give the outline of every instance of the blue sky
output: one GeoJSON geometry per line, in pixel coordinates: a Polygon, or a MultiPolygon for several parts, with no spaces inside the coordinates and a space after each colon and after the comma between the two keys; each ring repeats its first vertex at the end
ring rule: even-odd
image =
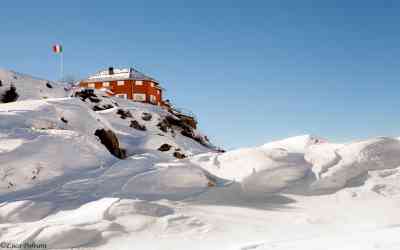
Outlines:
{"type": "Polygon", "coordinates": [[[65,47],[65,73],[82,77],[108,66],[133,66],[159,80],[167,90],[166,95],[178,106],[192,110],[199,117],[201,129],[217,143],[228,148],[256,145],[275,139],[307,133],[323,136],[335,141],[344,141],[381,135],[400,136],[399,98],[400,94],[400,3],[395,1],[209,1],[117,1],[21,1],[16,0],[2,2],[0,18],[0,67],[6,68],[50,79],[56,79],[58,75],[58,59],[51,52],[51,45],[60,40],[65,47]]]}

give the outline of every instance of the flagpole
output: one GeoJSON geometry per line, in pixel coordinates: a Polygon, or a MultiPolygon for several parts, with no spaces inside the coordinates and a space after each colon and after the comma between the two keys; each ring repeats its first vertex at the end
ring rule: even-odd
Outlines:
{"type": "Polygon", "coordinates": [[[64,69],[64,64],[63,51],[61,51],[60,56],[60,71],[61,77],[60,81],[63,81],[64,69]]]}

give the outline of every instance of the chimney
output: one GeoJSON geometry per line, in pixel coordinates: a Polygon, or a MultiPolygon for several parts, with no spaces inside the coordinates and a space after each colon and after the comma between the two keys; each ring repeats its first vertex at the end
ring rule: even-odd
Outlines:
{"type": "Polygon", "coordinates": [[[109,75],[113,75],[114,73],[114,68],[113,67],[109,67],[108,70],[109,75]]]}

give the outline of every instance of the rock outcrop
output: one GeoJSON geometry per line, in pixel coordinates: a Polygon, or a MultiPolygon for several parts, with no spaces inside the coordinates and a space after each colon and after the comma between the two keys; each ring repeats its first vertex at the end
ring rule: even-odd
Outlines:
{"type": "Polygon", "coordinates": [[[118,139],[114,132],[110,130],[100,129],[99,129],[95,131],[95,135],[99,138],[102,144],[107,148],[110,153],[119,158],[122,159],[126,158],[126,151],[120,147],[118,139]]]}

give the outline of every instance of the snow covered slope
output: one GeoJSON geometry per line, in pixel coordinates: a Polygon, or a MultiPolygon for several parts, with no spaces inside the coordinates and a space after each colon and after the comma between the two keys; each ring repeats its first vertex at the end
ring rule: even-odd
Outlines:
{"type": "Polygon", "coordinates": [[[150,153],[162,159],[166,157],[170,160],[187,157],[193,154],[213,151],[212,145],[203,139],[196,130],[179,123],[179,119],[165,110],[152,105],[135,103],[117,98],[112,98],[104,96],[100,93],[93,94],[87,98],[83,94],[76,97],[64,97],[67,93],[63,88],[53,83],[10,71],[0,70],[1,85],[0,89],[8,89],[11,84],[16,86],[19,97],[16,102],[0,104],[0,193],[7,193],[26,189],[40,185],[47,185],[52,182],[58,182],[78,176],[91,175],[91,171],[97,175],[113,164],[117,160],[102,143],[96,135],[96,131],[103,129],[115,134],[120,148],[124,151],[126,156],[150,153]],[[163,152],[157,151],[164,144],[163,152]],[[181,134],[183,129],[187,134],[181,134]],[[175,126],[170,121],[176,122],[175,126]]]}
{"type": "Polygon", "coordinates": [[[131,230],[155,223],[155,218],[173,214],[171,220],[176,216],[170,206],[131,199],[157,200],[161,199],[178,200],[199,194],[215,184],[215,179],[200,167],[189,163],[182,163],[178,160],[197,153],[210,152],[214,150],[211,144],[194,128],[190,128],[177,117],[161,108],[103,96],[98,93],[87,98],[82,96],[19,101],[0,105],[0,239],[5,240],[45,242],[49,249],[58,248],[69,248],[99,242],[124,232],[119,229],[125,224],[131,230]],[[98,129],[110,130],[116,135],[120,147],[125,150],[127,158],[120,161],[109,152],[96,135],[98,129]],[[20,223],[20,227],[9,226],[13,223],[20,223]],[[26,222],[34,223],[29,226],[26,222]]]}
{"type": "Polygon", "coordinates": [[[116,160],[99,141],[95,134],[96,129],[113,130],[120,142],[120,146],[125,149],[128,155],[151,153],[157,157],[161,154],[171,160],[176,159],[174,155],[176,151],[182,155],[187,156],[201,152],[209,152],[213,150],[179,133],[179,128],[175,128],[176,131],[163,131],[156,125],[170,114],[162,109],[150,105],[127,102],[121,104],[108,98],[99,96],[100,103],[109,102],[116,106],[106,110],[95,112],[92,109],[91,101],[84,102],[78,98],[64,98],[43,100],[21,101],[0,105],[0,166],[0,192],[4,193],[24,189],[66,174],[71,174],[77,171],[82,173],[87,169],[99,169],[110,165],[116,160]],[[165,143],[172,147],[162,153],[157,150],[165,143]],[[137,121],[145,130],[138,129],[131,126],[132,121],[137,121]],[[129,117],[121,117],[121,110],[129,113],[129,117]],[[151,120],[142,120],[143,114],[151,116],[151,120]]]}
{"type": "Polygon", "coordinates": [[[21,98],[14,102],[0,105],[0,242],[46,244],[47,249],[69,249],[77,247],[120,250],[127,249],[199,249],[239,250],[260,249],[294,250],[305,249],[324,250],[355,249],[370,250],[374,249],[397,250],[400,245],[398,237],[400,221],[398,214],[400,206],[400,140],[393,138],[377,138],[343,144],[335,144],[316,136],[304,135],[268,143],[258,147],[238,149],[224,153],[218,152],[199,131],[167,111],[158,107],[104,96],[100,93],[90,94],[79,92],[76,97],[64,97],[64,92],[49,88],[42,81],[11,72],[1,71],[1,78],[14,81],[21,98]],[[112,153],[116,147],[125,153],[117,158],[112,153]],[[97,136],[99,131],[109,131],[106,138],[97,136]]]}
{"type": "Polygon", "coordinates": [[[44,100],[24,101],[5,104],[0,104],[0,193],[10,192],[34,186],[40,183],[66,174],[70,174],[74,171],[82,171],[86,169],[95,168],[107,165],[116,159],[98,142],[92,131],[99,127],[98,117],[77,99],[54,99],[52,100],[44,100]]]}
{"type": "Polygon", "coordinates": [[[58,98],[67,96],[68,94],[60,84],[46,80],[37,78],[31,76],[0,68],[0,82],[1,80],[0,89],[0,97],[8,90],[9,90],[11,85],[14,85],[19,96],[17,100],[43,99],[48,98],[58,98]]]}
{"type": "MultiPolygon", "coordinates": [[[[167,126],[165,131],[161,130],[159,124],[164,121],[166,117],[173,117],[173,115],[162,108],[157,106],[139,103],[121,99],[116,97],[111,99],[119,105],[111,109],[98,112],[99,116],[108,121],[113,130],[117,133],[123,147],[127,149],[130,154],[145,152],[147,150],[157,150],[161,145],[166,144],[170,145],[171,149],[164,152],[171,155],[177,150],[188,156],[206,152],[214,151],[212,145],[203,145],[195,141],[190,137],[182,135],[182,128],[175,126],[167,126]],[[131,127],[131,121],[137,121],[138,124],[144,126],[145,130],[135,129],[131,127]],[[121,110],[124,112],[129,112],[129,117],[124,118],[121,114],[121,110]]],[[[201,136],[200,132],[193,128],[194,136],[201,136]]]]}
{"type": "Polygon", "coordinates": [[[59,180],[56,184],[51,184],[16,193],[10,193],[1,197],[7,201],[0,205],[2,240],[45,242],[51,248],[69,248],[83,246],[90,246],[96,249],[131,249],[132,243],[140,249],[209,249],[310,249],[369,249],[396,249],[400,242],[396,237],[400,220],[398,216],[400,189],[400,167],[392,167],[397,164],[396,158],[392,158],[397,149],[397,140],[380,138],[347,144],[318,143],[297,145],[293,153],[280,141],[275,149],[272,142],[267,150],[262,147],[237,150],[221,154],[210,152],[194,155],[188,159],[176,160],[169,154],[152,150],[121,160],[99,171],[82,171],[80,175],[59,180]],[[323,166],[324,161],[332,163],[339,162],[330,160],[332,150],[339,153],[347,147],[354,153],[345,155],[349,159],[367,164],[369,177],[356,186],[339,189],[336,193],[316,196],[292,193],[290,188],[311,185],[322,179],[308,177],[316,171],[313,166],[323,166]],[[217,186],[224,181],[215,176],[237,181],[229,185],[217,186]],[[377,156],[390,156],[387,169],[377,156]],[[360,242],[365,236],[369,239],[360,242]]]}

